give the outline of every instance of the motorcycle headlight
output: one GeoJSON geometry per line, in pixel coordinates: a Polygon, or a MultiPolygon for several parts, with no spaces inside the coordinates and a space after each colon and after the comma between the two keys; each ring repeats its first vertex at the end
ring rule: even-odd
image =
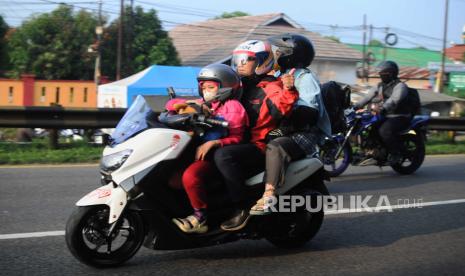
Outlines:
{"type": "Polygon", "coordinates": [[[105,156],[103,156],[100,164],[101,170],[105,172],[110,173],[120,168],[131,154],[132,150],[128,149],[116,153],[105,156]]]}

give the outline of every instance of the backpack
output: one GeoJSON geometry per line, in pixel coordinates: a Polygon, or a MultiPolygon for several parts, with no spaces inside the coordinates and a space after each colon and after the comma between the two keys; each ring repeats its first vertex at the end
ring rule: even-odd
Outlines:
{"type": "Polygon", "coordinates": [[[408,92],[407,103],[411,108],[411,114],[414,115],[418,115],[422,112],[420,112],[421,108],[421,103],[418,90],[417,89],[408,87],[408,92]]]}
{"type": "Polygon", "coordinates": [[[332,133],[338,133],[346,131],[346,122],[344,114],[344,110],[350,107],[351,90],[349,85],[344,84],[333,81],[329,81],[321,86],[321,93],[326,111],[327,111],[331,124],[332,133]]]}

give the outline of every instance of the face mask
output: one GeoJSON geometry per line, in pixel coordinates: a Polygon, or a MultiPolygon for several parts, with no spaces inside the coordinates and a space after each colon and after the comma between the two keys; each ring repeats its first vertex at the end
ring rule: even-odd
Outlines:
{"type": "Polygon", "coordinates": [[[387,84],[393,80],[392,75],[393,74],[380,74],[380,77],[383,83],[387,84]]]}
{"type": "Polygon", "coordinates": [[[204,93],[203,91],[203,97],[205,101],[210,101],[216,97],[216,93],[214,92],[205,91],[204,93]]]}

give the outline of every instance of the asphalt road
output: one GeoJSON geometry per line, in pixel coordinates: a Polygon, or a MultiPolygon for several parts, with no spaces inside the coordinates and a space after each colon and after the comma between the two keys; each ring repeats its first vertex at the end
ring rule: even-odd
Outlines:
{"type": "MultiPolygon", "coordinates": [[[[364,274],[375,275],[386,274],[439,275],[463,275],[465,268],[465,203],[445,204],[448,200],[465,199],[465,155],[457,156],[428,157],[423,166],[416,174],[409,176],[399,176],[389,168],[382,170],[374,167],[352,168],[342,176],[328,183],[329,191],[335,195],[387,196],[391,205],[419,202],[435,202],[439,205],[420,208],[396,209],[392,212],[354,213],[328,215],[318,235],[304,248],[297,250],[280,250],[265,241],[243,241],[207,248],[178,251],[153,251],[142,248],[134,258],[121,267],[103,271],[83,266],[67,250],[63,235],[31,238],[5,238],[7,234],[54,231],[62,231],[75,202],[83,195],[98,186],[98,172],[96,166],[67,167],[0,168],[0,275],[135,275],[196,275],[284,275],[333,274],[356,275],[364,274]]],[[[368,205],[376,205],[376,200],[368,205]]]]}

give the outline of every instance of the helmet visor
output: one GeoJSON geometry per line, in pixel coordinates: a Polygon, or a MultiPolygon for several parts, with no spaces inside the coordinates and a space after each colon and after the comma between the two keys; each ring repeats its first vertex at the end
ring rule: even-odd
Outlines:
{"type": "Polygon", "coordinates": [[[252,62],[256,60],[256,57],[250,53],[243,52],[239,52],[237,53],[233,53],[233,55],[231,63],[231,67],[236,71],[239,66],[242,66],[247,64],[247,62],[252,62]]]}

